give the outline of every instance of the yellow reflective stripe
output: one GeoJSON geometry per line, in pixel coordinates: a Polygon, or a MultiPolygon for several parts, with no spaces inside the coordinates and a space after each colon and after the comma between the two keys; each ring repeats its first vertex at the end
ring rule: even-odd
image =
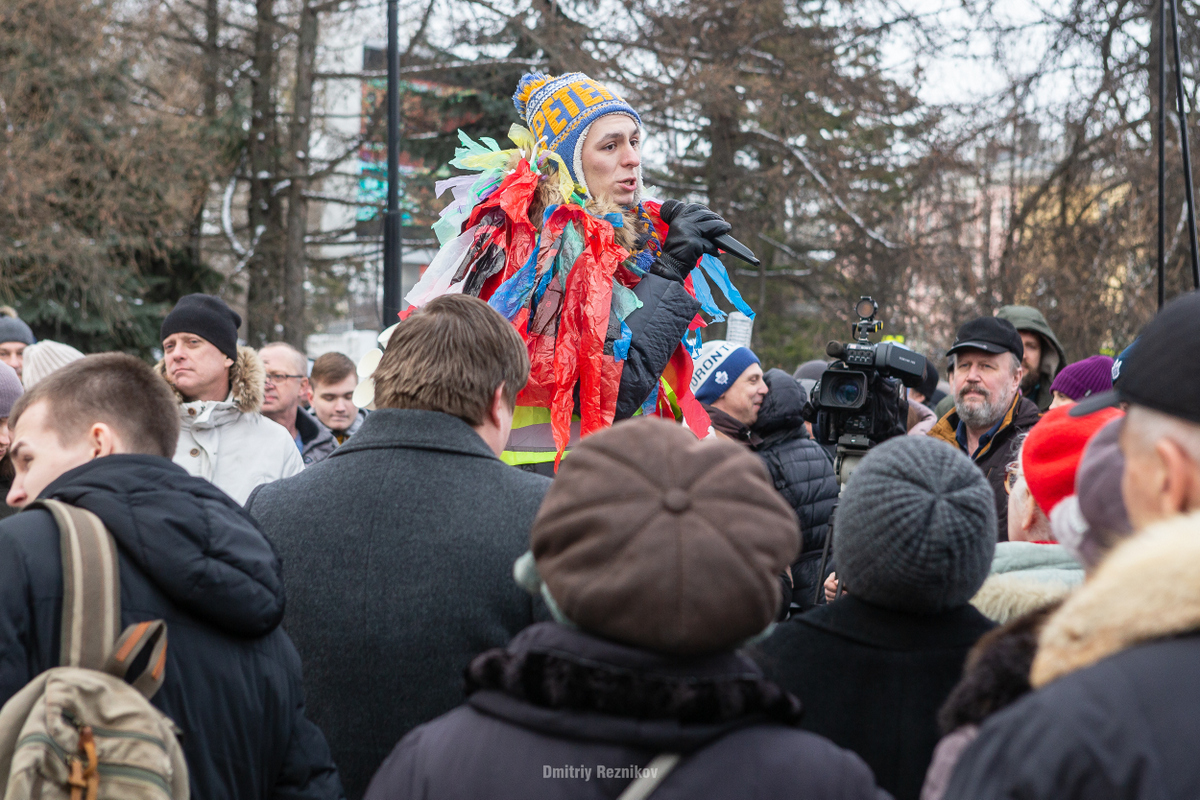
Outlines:
{"type": "MultiPolygon", "coordinates": [[[[505,450],[500,456],[500,460],[506,464],[514,466],[529,464],[553,462],[556,456],[555,452],[510,451],[505,450]]],[[[572,451],[568,450],[564,452],[563,457],[567,457],[572,451]]]]}
{"type": "Polygon", "coordinates": [[[550,408],[517,406],[514,410],[513,421],[512,427],[516,429],[522,428],[534,424],[549,424],[551,420],[550,408]]]}

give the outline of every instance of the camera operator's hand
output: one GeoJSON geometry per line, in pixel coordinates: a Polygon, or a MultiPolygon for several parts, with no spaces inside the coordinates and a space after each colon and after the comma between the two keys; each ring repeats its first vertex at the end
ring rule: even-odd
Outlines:
{"type": "Polygon", "coordinates": [[[701,204],[671,205],[672,201],[663,204],[664,218],[668,223],[669,229],[659,257],[651,268],[654,273],[681,283],[695,266],[698,259],[705,253],[715,254],[719,251],[712,239],[730,232],[731,226],[722,217],[701,204]]]}
{"type": "MultiPolygon", "coordinates": [[[[836,572],[832,572],[824,582],[823,586],[825,597],[827,603],[835,601],[838,597],[838,580],[836,572]]],[[[842,595],[848,593],[844,585],[841,590],[842,595]]]]}

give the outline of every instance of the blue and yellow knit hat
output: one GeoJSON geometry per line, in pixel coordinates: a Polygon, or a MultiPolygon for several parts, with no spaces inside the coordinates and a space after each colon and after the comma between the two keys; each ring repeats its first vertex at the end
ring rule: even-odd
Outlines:
{"type": "Polygon", "coordinates": [[[513,96],[514,105],[536,138],[546,137],[547,147],[562,158],[575,182],[587,188],[582,169],[582,146],[592,123],[600,117],[615,113],[629,116],[641,127],[640,117],[628,103],[614,92],[581,73],[575,72],[556,77],[537,72],[523,75],[513,96]]]}

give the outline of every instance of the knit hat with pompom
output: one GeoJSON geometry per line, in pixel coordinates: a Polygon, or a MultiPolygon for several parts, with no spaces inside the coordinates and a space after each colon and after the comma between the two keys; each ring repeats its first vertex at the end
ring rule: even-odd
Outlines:
{"type": "Polygon", "coordinates": [[[547,147],[562,158],[575,182],[587,189],[582,167],[582,147],[590,127],[596,119],[609,114],[623,114],[633,119],[641,129],[642,124],[639,115],[627,102],[613,91],[580,72],[568,73],[557,77],[531,71],[522,77],[512,98],[516,109],[536,138],[545,138],[547,147]]]}

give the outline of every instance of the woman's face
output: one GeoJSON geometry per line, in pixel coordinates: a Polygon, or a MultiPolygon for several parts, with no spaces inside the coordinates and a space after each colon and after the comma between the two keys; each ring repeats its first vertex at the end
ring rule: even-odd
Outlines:
{"type": "Polygon", "coordinates": [[[624,206],[634,205],[637,195],[640,164],[640,139],[639,126],[632,118],[623,114],[610,114],[599,118],[591,126],[581,152],[583,177],[592,196],[600,200],[605,200],[624,206]]]}

